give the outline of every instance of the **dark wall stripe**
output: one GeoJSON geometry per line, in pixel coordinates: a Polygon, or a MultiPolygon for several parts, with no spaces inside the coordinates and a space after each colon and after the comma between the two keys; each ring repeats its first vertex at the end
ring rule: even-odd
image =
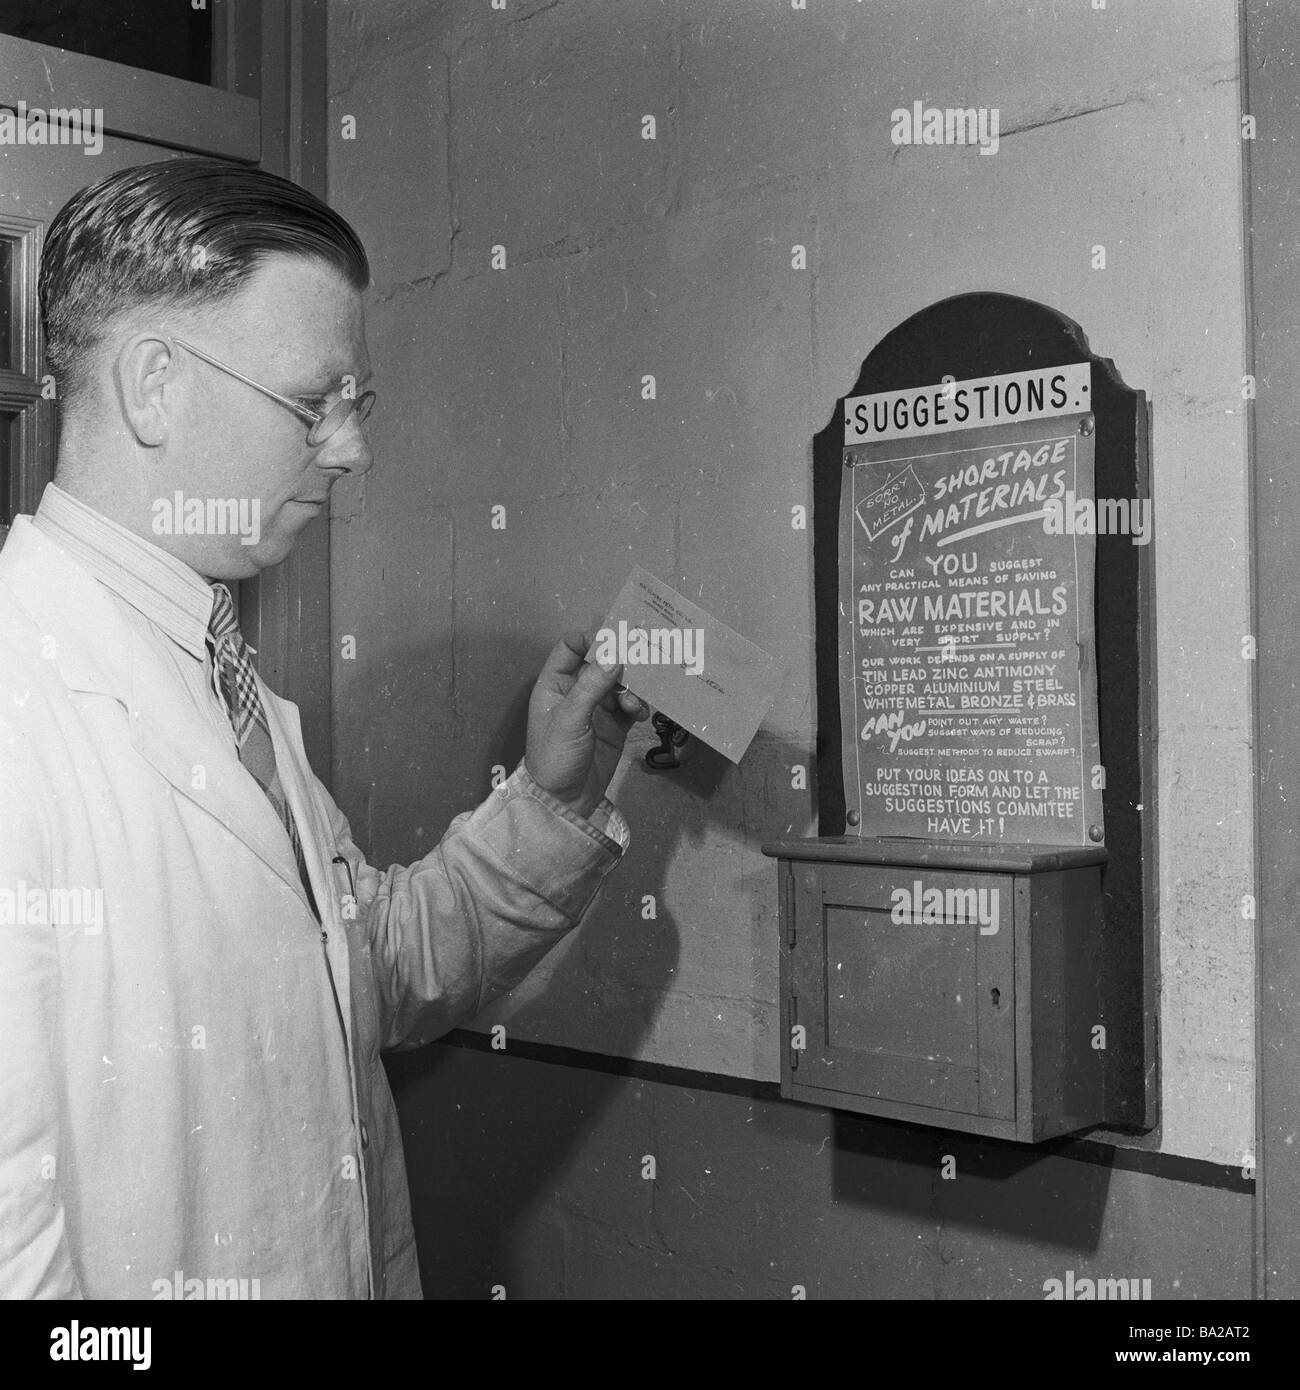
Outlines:
{"type": "MultiPolygon", "coordinates": [[[[512,1039],[498,1056],[582,1069],[691,1090],[744,1096],[763,1103],[783,1104],[780,1094],[778,1084],[597,1053],[543,1043],[512,1039]]],[[[1181,1182],[1253,1195],[1256,1180],[1244,1177],[1240,1168],[1148,1150],[1126,1148],[1093,1140],[1066,1138],[1031,1146],[1034,1155],[1057,1156],[1123,1171],[1136,1172],[1181,1182]]],[[[490,1035],[457,1028],[432,1045],[493,1052],[490,1035]]],[[[405,1073],[418,1070],[417,1053],[387,1053],[384,1059],[397,1085],[405,1073]]],[[[917,1126],[878,1117],[867,1119],[845,1113],[836,1117],[845,1125],[891,1126],[915,1134],[917,1126]]],[[[1026,1146],[1000,1140],[960,1136],[962,1142],[1025,1156],[1026,1146]]]]}

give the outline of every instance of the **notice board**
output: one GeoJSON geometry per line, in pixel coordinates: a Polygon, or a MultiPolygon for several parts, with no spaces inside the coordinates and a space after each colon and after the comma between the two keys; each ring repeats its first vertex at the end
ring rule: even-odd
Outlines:
{"type": "MultiPolygon", "coordinates": [[[[978,291],[933,302],[886,331],[864,359],[854,380],[813,439],[813,563],[817,718],[816,799],[818,836],[865,839],[855,749],[861,729],[845,717],[846,578],[841,565],[846,503],[846,451],[865,445],[867,456],[921,458],[974,441],[1026,440],[1066,428],[1067,416],[1082,422],[1089,401],[1094,432],[1080,435],[1079,468],[1085,470],[1090,449],[1096,499],[1138,499],[1155,507],[1150,480],[1150,418],[1145,393],[1126,385],[1112,361],[1093,352],[1082,327],[1051,306],[998,292],[978,291]],[[1088,364],[1087,401],[1067,383],[1065,393],[1051,390],[1051,376],[1088,364]],[[1023,381],[1045,370],[1048,385],[1029,400],[1023,381]],[[1009,404],[1000,378],[1021,377],[1009,404]],[[908,439],[886,437],[909,430],[908,439]]],[[[1101,534],[1083,543],[1095,547],[1091,612],[1080,590],[1074,600],[1083,623],[1092,622],[1094,670],[1081,678],[1095,680],[1101,771],[1079,789],[1085,799],[1100,780],[1103,817],[1088,808],[1080,824],[1084,832],[1098,823],[1107,857],[1103,880],[1106,920],[1154,949],[1158,795],[1154,583],[1154,544],[1133,544],[1127,535],[1101,534]]],[[[881,495],[881,521],[888,523],[890,505],[911,506],[904,479],[897,498],[881,495]]],[[[917,835],[892,814],[876,836],[917,835]]],[[[953,842],[993,846],[993,836],[953,842]]],[[[924,510],[917,507],[909,554],[924,510]]],[[[974,538],[991,546],[994,530],[974,538]]],[[[926,465],[922,461],[912,470],[920,482],[926,465]]],[[[881,524],[868,510],[874,531],[881,524]]]]}
{"type": "Polygon", "coordinates": [[[1043,845],[1099,844],[1104,841],[1103,774],[1099,745],[1094,598],[1096,543],[1089,512],[1094,494],[1094,429],[1090,363],[1086,361],[980,378],[944,381],[845,399],[839,519],[839,683],[845,805],[852,833],[1043,845]]]}

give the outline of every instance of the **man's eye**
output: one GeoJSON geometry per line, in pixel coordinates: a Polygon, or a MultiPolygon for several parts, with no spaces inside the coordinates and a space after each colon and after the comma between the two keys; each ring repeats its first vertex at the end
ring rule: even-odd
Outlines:
{"type": "Polygon", "coordinates": [[[324,413],[327,403],[327,398],[321,397],[297,397],[298,403],[306,408],[319,413],[324,413]]]}

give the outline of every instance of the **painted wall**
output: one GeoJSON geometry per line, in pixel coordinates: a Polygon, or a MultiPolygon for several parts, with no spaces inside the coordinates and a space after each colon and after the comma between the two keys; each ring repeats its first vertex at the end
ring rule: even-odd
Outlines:
{"type": "MultiPolygon", "coordinates": [[[[363,233],[375,266],[368,329],[380,395],[374,472],[337,493],[332,517],[334,630],[357,637],[356,660],[335,660],[335,789],[361,843],[383,863],[426,853],[452,816],[488,793],[493,768],[521,757],[527,692],[547,650],[567,626],[594,624],[637,562],[791,664],[772,714],[740,768],[700,755],[687,774],[657,778],[641,770],[642,734],[614,785],[634,843],[583,928],[475,1027],[505,1020],[512,1036],[767,1082],[777,1077],[776,873],[760,842],[815,831],[813,792],[792,789],[792,768],[813,763],[810,533],[791,528],[792,506],[810,503],[811,439],[883,333],[929,302],[968,290],[999,290],[1044,301],[1073,318],[1153,405],[1159,705],[1163,1128],[1146,1146],[1223,1165],[1241,1164],[1252,1145],[1252,922],[1241,917],[1251,862],[1247,559],[1238,57],[1233,0],[991,0],[807,0],[510,0],[499,10],[488,0],[366,0],[331,8],[331,199],[363,233]],[[999,108],[998,151],[891,144],[890,111],[913,103],[999,108]],[[807,269],[792,269],[793,246],[807,247],[807,269]]],[[[451,1088],[420,1087],[403,1105],[411,1133],[446,1119],[451,1088]]],[[[1114,1179],[1127,1194],[1102,1223],[1142,1218],[1155,1178],[1114,1179]]],[[[690,1113],[716,1138],[746,1120],[710,1092],[690,1113]]],[[[1221,1210],[1190,1236],[1208,1249],[1248,1237],[1236,1206],[1228,1228],[1221,1210]]],[[[613,1109],[572,1138],[591,1166],[614,1135],[613,1109]]],[[[797,1147],[817,1124],[768,1105],[764,1119],[797,1147]]],[[[541,1083],[561,1093],[584,1084],[551,1067],[541,1083]]],[[[885,1221],[872,1202],[854,1220],[885,1221]]]]}
{"type": "Polygon", "coordinates": [[[1186,1180],[1152,1174],[739,1094],[727,1094],[437,1044],[389,1062],[402,1117],[425,1296],[486,1299],[501,1284],[508,1298],[791,1299],[800,1285],[808,1298],[1045,1299],[1052,1280],[1149,1279],[1152,1300],[1250,1299],[1253,1198],[1241,1182],[1202,1172],[1186,1180]]]}

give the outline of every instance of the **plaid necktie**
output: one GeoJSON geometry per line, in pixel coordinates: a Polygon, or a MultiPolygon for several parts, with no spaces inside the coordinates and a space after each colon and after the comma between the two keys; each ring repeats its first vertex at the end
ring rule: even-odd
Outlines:
{"type": "Polygon", "coordinates": [[[301,880],[314,913],[320,916],[311,887],[298,831],[278,774],[269,728],[246,645],[238,628],[229,591],[223,584],[211,585],[215,598],[208,631],[208,642],[241,762],[255,779],[275,808],[291,842],[301,880]]]}

